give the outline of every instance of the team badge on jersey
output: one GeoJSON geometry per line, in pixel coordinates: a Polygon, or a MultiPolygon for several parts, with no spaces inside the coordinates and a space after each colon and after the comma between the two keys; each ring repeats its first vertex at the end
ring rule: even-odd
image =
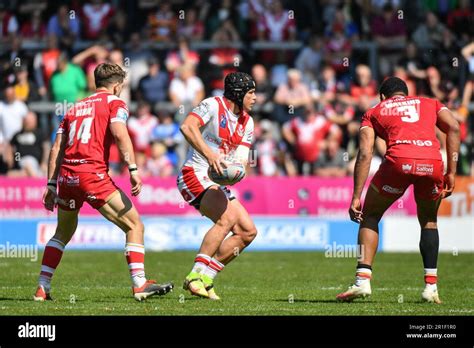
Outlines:
{"type": "Polygon", "coordinates": [[[240,124],[238,124],[237,129],[237,133],[239,137],[243,137],[244,135],[244,129],[242,125],[240,124]]]}
{"type": "Polygon", "coordinates": [[[126,123],[126,122],[128,118],[128,111],[126,109],[122,108],[118,108],[116,116],[116,119],[119,121],[126,123]]]}
{"type": "Polygon", "coordinates": [[[225,115],[226,114],[221,114],[220,117],[221,121],[220,119],[220,128],[226,128],[227,124],[227,119],[225,115]]]}

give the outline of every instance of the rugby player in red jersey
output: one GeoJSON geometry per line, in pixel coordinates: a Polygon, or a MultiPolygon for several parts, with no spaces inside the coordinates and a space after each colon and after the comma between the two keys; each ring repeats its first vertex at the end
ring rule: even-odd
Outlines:
{"type": "Polygon", "coordinates": [[[346,291],[336,296],[339,301],[350,301],[356,298],[372,295],[370,283],[373,263],[378,244],[378,224],[383,215],[393,202],[400,198],[408,187],[413,183],[418,219],[421,227],[420,250],[423,259],[425,287],[421,299],[428,302],[440,303],[437,287],[437,262],[439,243],[437,224],[437,213],[441,200],[451,195],[454,188],[457,156],[460,142],[458,123],[448,109],[437,100],[421,97],[407,97],[408,89],[404,81],[395,77],[389,77],[380,86],[380,96],[381,102],[366,112],[363,116],[359,134],[360,140],[360,148],[356,162],[354,176],[354,190],[349,211],[351,220],[360,224],[358,242],[361,252],[357,266],[355,283],[346,291]],[[386,141],[387,149],[384,160],[371,182],[362,209],[360,199],[368,174],[373,152],[374,140],[377,135],[386,141]],[[440,152],[440,145],[436,137],[436,126],[446,135],[447,171],[443,176],[444,166],[440,152]]]}
{"type": "Polygon", "coordinates": [[[43,204],[47,210],[53,211],[56,205],[58,209],[58,221],[55,235],[46,243],[37,290],[34,296],[35,301],[50,300],[51,279],[61,259],[65,247],[72,237],[77,227],[79,211],[85,201],[100,212],[104,217],[123,230],[126,235],[125,253],[132,281],[132,292],[136,300],[140,301],[155,294],[162,295],[168,293],[174,286],[170,283],[160,285],[152,280],[146,280],[144,268],[144,226],[136,209],[127,196],[117,187],[108,174],[108,163],[110,147],[114,140],[119,148],[122,158],[129,168],[132,195],[136,196],[140,193],[142,184],[137,170],[133,148],[126,125],[128,110],[126,103],[119,97],[126,74],[119,65],[105,63],[97,66],[94,72],[95,82],[97,89],[94,94],[76,103],[65,115],[58,129],[56,139],[50,154],[48,168],[48,182],[43,197],[43,204]]]}

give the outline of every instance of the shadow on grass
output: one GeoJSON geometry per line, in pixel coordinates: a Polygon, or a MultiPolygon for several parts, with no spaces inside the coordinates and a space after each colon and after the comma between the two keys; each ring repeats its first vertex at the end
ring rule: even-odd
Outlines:
{"type": "MultiPolygon", "coordinates": [[[[302,299],[294,299],[290,301],[287,297],[287,299],[279,299],[273,300],[273,302],[277,302],[296,303],[334,303],[341,304],[348,303],[350,302],[345,302],[340,302],[335,299],[306,299],[308,300],[302,299]]],[[[357,304],[377,303],[379,301],[367,300],[363,300],[361,301],[357,301],[351,302],[350,303],[357,304]]]]}
{"type": "Polygon", "coordinates": [[[29,298],[12,298],[4,297],[0,297],[0,301],[15,301],[13,302],[21,301],[34,302],[33,299],[33,297],[29,298]]]}

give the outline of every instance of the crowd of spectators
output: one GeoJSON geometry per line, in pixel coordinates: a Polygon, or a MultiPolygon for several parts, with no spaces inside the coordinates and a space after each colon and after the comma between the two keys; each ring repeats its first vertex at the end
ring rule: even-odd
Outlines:
{"type": "MultiPolygon", "coordinates": [[[[166,177],[175,175],[186,155],[187,145],[179,131],[179,124],[191,109],[206,97],[223,94],[223,76],[230,72],[240,70],[251,73],[257,84],[257,104],[254,112],[256,164],[251,174],[268,176],[314,175],[324,177],[339,177],[351,174],[358,146],[357,134],[363,113],[378,102],[378,86],[385,76],[396,75],[407,81],[410,94],[437,98],[447,105],[461,124],[461,146],[458,173],[471,176],[473,139],[472,100],[474,85],[474,6],[470,0],[435,1],[383,0],[324,0],[320,1],[246,0],[174,0],[126,0],[54,1],[40,0],[0,1],[0,175],[45,177],[47,156],[59,120],[68,106],[95,91],[93,72],[98,64],[107,61],[119,64],[128,72],[121,98],[134,105],[128,126],[137,154],[137,162],[144,176],[166,177]],[[377,63],[371,65],[366,43],[377,44],[377,63]],[[255,49],[251,44],[260,41],[271,42],[274,46],[255,49]],[[56,105],[54,113],[38,108],[42,102],[56,105]],[[297,41],[304,44],[298,49],[291,48],[289,44],[297,41]],[[209,47],[195,48],[195,43],[210,42],[209,47]]],[[[113,175],[124,171],[117,150],[112,149],[110,167],[113,175]]],[[[385,151],[384,141],[377,141],[372,173],[377,168],[385,151]]],[[[445,141],[440,133],[439,137],[443,150],[445,141]]]]}

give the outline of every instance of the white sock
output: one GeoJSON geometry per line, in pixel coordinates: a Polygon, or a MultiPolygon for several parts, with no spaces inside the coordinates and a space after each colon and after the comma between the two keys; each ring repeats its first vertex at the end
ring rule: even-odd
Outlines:
{"type": "Polygon", "coordinates": [[[145,274],[144,265],[144,259],[145,249],[143,244],[131,243],[126,243],[125,249],[125,253],[133,286],[133,287],[138,288],[142,287],[147,281],[145,274]]]}
{"type": "Polygon", "coordinates": [[[51,288],[51,278],[43,275],[40,275],[38,284],[41,285],[45,291],[45,292],[49,293],[51,288]]]}
{"type": "Polygon", "coordinates": [[[437,283],[436,285],[437,277],[437,268],[425,268],[424,271],[424,275],[426,288],[434,290],[438,289],[437,288],[437,283]],[[433,282],[434,280],[434,284],[433,282]]]}
{"type": "Polygon", "coordinates": [[[211,257],[207,255],[203,254],[197,254],[195,258],[195,262],[193,267],[192,272],[199,273],[204,273],[207,268],[211,260],[211,257]]]}
{"type": "Polygon", "coordinates": [[[366,282],[370,282],[372,273],[372,270],[367,268],[357,268],[356,273],[356,279],[355,284],[356,286],[360,286],[366,282]]]}
{"type": "Polygon", "coordinates": [[[225,265],[220,262],[214,258],[212,258],[208,266],[204,272],[204,274],[205,274],[211,278],[213,281],[217,275],[220,271],[222,271],[225,266],[225,265]]]}

